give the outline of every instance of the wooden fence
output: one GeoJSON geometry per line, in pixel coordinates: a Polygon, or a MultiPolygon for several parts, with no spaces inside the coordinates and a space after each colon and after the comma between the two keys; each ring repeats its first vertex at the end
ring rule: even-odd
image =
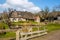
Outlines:
{"type": "Polygon", "coordinates": [[[39,30],[39,29],[41,26],[30,26],[26,27],[26,26],[21,29],[12,29],[0,30],[0,32],[13,32],[11,31],[16,32],[16,40],[26,40],[32,38],[43,35],[47,34],[47,29],[46,31],[45,27],[43,27],[44,29],[43,30],[39,30]],[[32,31],[33,28],[37,27],[36,28],[38,29],[36,31],[32,31]],[[25,28],[29,31],[25,32],[21,30],[24,29],[25,28]]]}
{"type": "Polygon", "coordinates": [[[39,30],[39,28],[37,26],[38,30],[37,31],[25,32],[21,32],[21,28],[20,30],[17,30],[16,35],[16,40],[26,40],[32,38],[43,35],[47,34],[47,32],[45,28],[43,30],[39,30]]]}

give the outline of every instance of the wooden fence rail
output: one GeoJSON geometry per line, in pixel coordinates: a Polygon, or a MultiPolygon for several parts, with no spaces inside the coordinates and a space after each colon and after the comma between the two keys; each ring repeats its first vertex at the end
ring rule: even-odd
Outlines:
{"type": "Polygon", "coordinates": [[[35,37],[47,34],[48,33],[44,30],[40,31],[38,31],[26,33],[20,33],[21,35],[20,40],[25,40],[35,37]]]}
{"type": "Polygon", "coordinates": [[[29,32],[20,32],[20,31],[19,29],[16,33],[16,40],[26,40],[32,38],[43,35],[47,34],[47,31],[45,30],[39,30],[41,31],[37,30],[39,31],[29,32]]]}

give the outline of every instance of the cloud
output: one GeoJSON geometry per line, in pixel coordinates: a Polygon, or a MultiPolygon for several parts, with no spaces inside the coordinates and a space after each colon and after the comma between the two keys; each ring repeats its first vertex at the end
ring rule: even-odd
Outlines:
{"type": "Polygon", "coordinates": [[[3,4],[0,4],[0,8],[4,9],[7,8],[5,9],[10,8],[11,8],[22,11],[26,11],[33,12],[37,12],[41,11],[39,7],[34,5],[33,2],[29,2],[28,0],[5,0],[7,1],[3,4]]]}

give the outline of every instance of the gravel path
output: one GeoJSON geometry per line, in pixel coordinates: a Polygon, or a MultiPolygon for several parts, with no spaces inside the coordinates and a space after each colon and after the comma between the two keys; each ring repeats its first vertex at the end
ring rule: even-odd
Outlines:
{"type": "Polygon", "coordinates": [[[52,32],[47,34],[47,35],[40,37],[38,37],[30,39],[31,40],[60,40],[60,30],[56,30],[58,31],[54,31],[52,32]]]}

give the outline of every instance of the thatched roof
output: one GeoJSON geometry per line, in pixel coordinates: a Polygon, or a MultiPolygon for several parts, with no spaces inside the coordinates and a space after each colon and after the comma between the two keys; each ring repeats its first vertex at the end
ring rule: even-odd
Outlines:
{"type": "Polygon", "coordinates": [[[17,11],[13,11],[10,13],[10,17],[14,18],[18,17],[16,18],[23,18],[30,19],[34,19],[34,14],[33,14],[29,12],[25,12],[17,11]]]}

